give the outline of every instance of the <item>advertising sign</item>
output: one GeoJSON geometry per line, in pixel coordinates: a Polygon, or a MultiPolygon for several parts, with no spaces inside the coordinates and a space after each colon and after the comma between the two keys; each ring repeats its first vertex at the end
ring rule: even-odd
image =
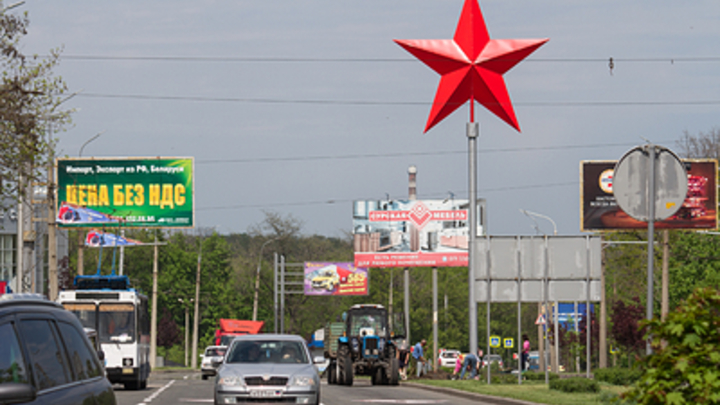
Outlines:
{"type": "Polygon", "coordinates": [[[354,263],[344,262],[337,263],[329,262],[306,262],[304,265],[304,295],[332,295],[336,296],[345,295],[367,295],[369,286],[368,279],[368,272],[367,268],[355,267],[354,263]]]}
{"type": "Polygon", "coordinates": [[[185,228],[194,226],[194,199],[193,158],[159,158],[94,158],[88,159],[70,158],[57,160],[57,223],[62,227],[166,227],[185,228]]]}
{"type": "MultiPolygon", "coordinates": [[[[467,266],[469,237],[468,208],[469,204],[467,200],[449,199],[445,200],[401,200],[379,201],[355,201],[353,227],[355,262],[356,266],[371,267],[446,267],[467,266]]],[[[478,215],[478,234],[482,233],[481,219],[483,215],[478,215]]]]}
{"type": "Polygon", "coordinates": [[[137,246],[144,245],[143,242],[110,233],[97,230],[91,230],[87,235],[85,239],[85,246],[90,247],[104,247],[127,246],[137,246]]]}
{"type": "MultiPolygon", "coordinates": [[[[615,165],[617,161],[582,161],[580,167],[581,189],[581,231],[619,230],[624,229],[647,229],[647,223],[635,219],[624,212],[618,207],[613,194],[612,183],[615,165]]],[[[718,165],[715,159],[683,159],[688,175],[688,189],[687,196],[677,213],[665,220],[655,222],[655,229],[716,229],[718,225],[717,210],[718,203],[717,190],[717,183],[718,165]]]]}

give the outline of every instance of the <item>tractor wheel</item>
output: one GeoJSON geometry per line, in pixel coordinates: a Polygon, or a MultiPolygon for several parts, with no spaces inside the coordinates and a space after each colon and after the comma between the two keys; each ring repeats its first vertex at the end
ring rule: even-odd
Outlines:
{"type": "Polygon", "coordinates": [[[350,354],[346,354],[339,357],[338,365],[340,372],[339,374],[340,380],[338,383],[348,386],[353,386],[353,367],[352,358],[350,354]]]}
{"type": "Polygon", "coordinates": [[[387,378],[389,385],[397,386],[399,383],[399,359],[395,358],[391,358],[393,359],[390,359],[390,370],[389,374],[387,378]]]}
{"type": "Polygon", "coordinates": [[[337,384],[337,375],[336,364],[331,362],[326,371],[328,384],[331,385],[337,384]]]}

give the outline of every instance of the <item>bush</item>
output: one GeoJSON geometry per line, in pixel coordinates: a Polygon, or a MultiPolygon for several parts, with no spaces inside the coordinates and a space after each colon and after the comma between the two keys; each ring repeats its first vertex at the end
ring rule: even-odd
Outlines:
{"type": "MultiPolygon", "coordinates": [[[[491,374],[491,384],[518,384],[518,378],[516,374],[491,374]]],[[[485,374],[485,381],[487,381],[487,377],[485,374]]]]}
{"type": "Polygon", "coordinates": [[[606,382],[611,384],[624,386],[631,385],[640,379],[643,373],[641,369],[613,368],[608,368],[604,369],[598,369],[593,371],[595,380],[606,382]]]}
{"type": "MultiPolygon", "coordinates": [[[[545,379],[545,373],[540,372],[528,371],[524,373],[523,374],[524,379],[531,381],[544,381],[545,379]]],[[[549,380],[555,380],[559,379],[559,375],[555,373],[550,372],[548,375],[549,380]]]]}
{"type": "Polygon", "coordinates": [[[597,381],[590,379],[575,377],[576,378],[558,379],[550,381],[549,388],[569,393],[581,393],[585,392],[596,393],[600,391],[600,387],[597,381]]]}
{"type": "Polygon", "coordinates": [[[604,405],[636,405],[637,403],[633,401],[629,400],[623,400],[618,394],[608,391],[602,391],[598,398],[600,403],[604,405]]]}

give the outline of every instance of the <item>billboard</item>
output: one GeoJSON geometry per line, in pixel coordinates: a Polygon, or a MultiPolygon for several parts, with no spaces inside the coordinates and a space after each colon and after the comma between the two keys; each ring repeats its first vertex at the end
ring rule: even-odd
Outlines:
{"type": "MultiPolygon", "coordinates": [[[[617,205],[612,190],[612,182],[614,169],[617,161],[582,161],[580,167],[581,231],[619,230],[624,229],[647,229],[647,223],[634,219],[620,209],[617,205]]],[[[655,227],[659,229],[716,229],[718,224],[717,211],[718,204],[717,189],[717,176],[718,172],[717,161],[713,159],[683,159],[688,175],[688,190],[687,197],[676,214],[665,220],[655,222],[655,227]]]]}
{"type": "MultiPolygon", "coordinates": [[[[445,267],[468,266],[469,227],[468,218],[468,200],[456,199],[445,200],[399,200],[377,201],[355,201],[353,215],[354,258],[356,267],[445,267]]],[[[478,221],[478,234],[482,234],[481,215],[477,215],[478,221]]]]}
{"type": "Polygon", "coordinates": [[[57,190],[57,224],[62,227],[184,227],[194,227],[194,158],[158,157],[156,158],[63,158],[57,160],[56,168],[57,190]]]}
{"type": "Polygon", "coordinates": [[[367,295],[369,286],[368,279],[368,272],[367,268],[355,267],[353,263],[345,262],[338,263],[328,262],[306,262],[304,265],[304,295],[331,295],[335,296],[346,295],[367,295]]]}

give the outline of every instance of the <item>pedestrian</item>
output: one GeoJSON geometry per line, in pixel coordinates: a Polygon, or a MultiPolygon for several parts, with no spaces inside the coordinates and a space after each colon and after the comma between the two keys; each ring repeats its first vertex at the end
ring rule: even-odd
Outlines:
{"type": "Polygon", "coordinates": [[[462,372],[460,376],[461,381],[463,379],[468,368],[472,371],[470,377],[474,379],[477,375],[479,360],[478,356],[472,353],[465,356],[462,367],[462,372]]]}
{"type": "Polygon", "coordinates": [[[409,364],[410,352],[405,341],[404,341],[399,345],[399,349],[397,352],[399,363],[399,373],[402,380],[407,380],[407,368],[409,364]]]}
{"type": "Polygon", "coordinates": [[[464,356],[462,354],[458,354],[456,361],[454,370],[452,378],[452,380],[456,380],[459,373],[463,365],[464,356]]]}
{"type": "Polygon", "coordinates": [[[530,343],[529,339],[526,333],[523,336],[523,346],[521,367],[522,371],[528,370],[527,369],[529,361],[530,343]]]}
{"type": "Polygon", "coordinates": [[[415,345],[413,350],[412,355],[415,360],[416,366],[416,372],[418,379],[422,375],[426,373],[427,362],[424,356],[423,348],[424,348],[427,340],[423,339],[415,345]]]}

